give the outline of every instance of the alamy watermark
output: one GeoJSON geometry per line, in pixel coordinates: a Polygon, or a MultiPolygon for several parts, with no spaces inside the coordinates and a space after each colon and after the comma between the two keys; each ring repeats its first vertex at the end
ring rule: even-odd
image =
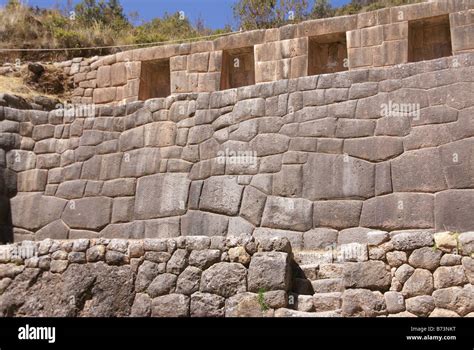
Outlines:
{"type": "Polygon", "coordinates": [[[95,104],[68,104],[70,103],[62,104],[60,103],[55,105],[55,112],[57,116],[70,117],[95,117],[95,104]]]}
{"type": "Polygon", "coordinates": [[[253,165],[257,165],[257,152],[249,150],[247,151],[236,151],[230,150],[226,148],[224,151],[218,151],[217,156],[217,160],[218,164],[232,164],[253,165]]]}
{"type": "Polygon", "coordinates": [[[381,104],[381,108],[380,112],[382,117],[409,117],[415,120],[420,120],[420,112],[421,108],[419,103],[395,103],[391,100],[387,103],[381,104]]]}
{"type": "Polygon", "coordinates": [[[9,261],[19,259],[23,260],[38,256],[37,248],[33,245],[8,245],[4,246],[0,250],[0,261],[9,261]]]}

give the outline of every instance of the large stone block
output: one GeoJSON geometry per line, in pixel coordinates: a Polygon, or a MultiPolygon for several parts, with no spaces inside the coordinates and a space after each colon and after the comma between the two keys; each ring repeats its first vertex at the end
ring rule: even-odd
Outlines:
{"type": "Polygon", "coordinates": [[[407,311],[418,316],[423,317],[427,317],[435,308],[434,300],[432,296],[425,295],[419,296],[407,299],[406,302],[406,307],[407,311]]]}
{"type": "Polygon", "coordinates": [[[435,209],[436,229],[439,231],[450,230],[459,232],[472,230],[474,227],[474,217],[472,214],[474,210],[474,190],[449,190],[435,194],[435,209]]]}
{"type": "Polygon", "coordinates": [[[216,177],[212,177],[204,181],[203,189],[201,194],[200,205],[200,209],[228,215],[236,215],[238,212],[243,189],[243,187],[237,183],[237,177],[227,176],[218,176],[216,177]]]}
{"type": "Polygon", "coordinates": [[[244,234],[248,235],[252,235],[254,229],[254,225],[253,225],[246,220],[240,217],[231,217],[229,220],[228,230],[227,234],[233,236],[238,236],[244,234]]]}
{"type": "Polygon", "coordinates": [[[403,287],[402,291],[403,295],[407,298],[423,295],[430,295],[433,291],[434,287],[432,274],[428,270],[422,269],[415,269],[414,273],[408,278],[403,287]]]}
{"type": "Polygon", "coordinates": [[[168,174],[160,174],[142,177],[138,180],[135,203],[135,217],[138,219],[146,219],[171,216],[181,215],[186,212],[186,208],[188,192],[190,181],[185,174],[170,173],[168,174]]]}
{"type": "Polygon", "coordinates": [[[298,132],[298,136],[305,137],[334,137],[336,130],[336,118],[322,118],[324,119],[313,120],[302,123],[299,126],[298,132]]]}
{"type": "Polygon", "coordinates": [[[283,165],[281,171],[273,176],[273,188],[272,192],[274,196],[293,197],[301,197],[302,189],[302,165],[283,165]]]}
{"type": "Polygon", "coordinates": [[[19,192],[31,192],[44,191],[46,186],[48,171],[46,170],[35,169],[31,169],[20,173],[17,176],[17,188],[19,192]]]}
{"type": "MultiPolygon", "coordinates": [[[[472,169],[474,166],[474,138],[469,138],[447,144],[440,147],[443,169],[449,188],[474,188],[474,173],[472,169]]],[[[464,126],[461,129],[466,130],[464,126]]]]}
{"type": "Polygon", "coordinates": [[[303,249],[303,234],[302,232],[286,230],[273,229],[269,228],[257,227],[254,231],[253,235],[257,240],[264,241],[276,239],[285,237],[290,243],[293,250],[299,250],[303,249]]]}
{"type": "Polygon", "coordinates": [[[374,317],[386,312],[386,307],[383,295],[379,291],[375,292],[365,289],[349,289],[344,292],[342,298],[342,312],[344,316],[357,316],[374,317]]]}
{"type": "Polygon", "coordinates": [[[187,63],[187,71],[190,72],[207,72],[208,70],[209,58],[209,52],[204,52],[200,53],[196,53],[188,56],[187,63]]]}
{"type": "Polygon", "coordinates": [[[282,153],[287,151],[289,147],[290,138],[288,136],[279,134],[258,134],[250,143],[250,147],[252,151],[256,152],[259,157],[282,153]]]}
{"type": "Polygon", "coordinates": [[[86,185],[86,180],[71,180],[73,181],[68,181],[60,183],[55,194],[55,196],[62,198],[69,199],[80,198],[83,196],[86,185]]]}
{"type": "Polygon", "coordinates": [[[241,292],[245,292],[247,288],[247,269],[242,265],[238,263],[232,263],[222,262],[214,265],[209,268],[202,273],[200,289],[201,292],[206,292],[219,295],[227,298],[241,292]]]}
{"type": "Polygon", "coordinates": [[[32,230],[40,228],[60,218],[67,201],[66,200],[54,197],[44,196],[38,193],[33,194],[20,194],[11,199],[11,208],[12,222],[13,226],[32,230]]]}
{"type": "Polygon", "coordinates": [[[247,186],[243,194],[242,203],[240,211],[240,216],[241,216],[256,226],[260,224],[261,219],[264,209],[267,196],[262,192],[252,186],[247,186]]]}
{"type": "Polygon", "coordinates": [[[196,102],[194,101],[178,101],[174,102],[169,110],[169,119],[174,122],[178,122],[193,116],[196,111],[196,102]]]}
{"type": "Polygon", "coordinates": [[[343,229],[345,228],[359,226],[359,222],[362,205],[362,201],[348,200],[332,200],[328,201],[318,201],[313,203],[313,227],[329,227],[339,229],[343,229]]]}
{"type": "Polygon", "coordinates": [[[339,138],[363,137],[372,136],[374,133],[375,125],[375,121],[370,120],[348,119],[338,119],[337,124],[336,132],[335,136],[339,138]]]}
{"type": "Polygon", "coordinates": [[[152,306],[151,317],[189,317],[189,309],[190,301],[189,297],[181,294],[170,294],[168,295],[164,295],[153,299],[152,306]]]}
{"type": "MultiPolygon", "coordinates": [[[[111,80],[111,85],[114,86],[125,85],[127,82],[127,69],[126,67],[127,63],[123,62],[119,62],[121,63],[116,63],[111,66],[110,74],[111,80]]],[[[102,67],[100,67],[99,70],[102,68],[108,67],[106,66],[102,67]]]]}
{"type": "Polygon", "coordinates": [[[354,139],[345,140],[344,145],[344,153],[348,154],[348,155],[363,159],[377,162],[393,158],[403,153],[403,143],[402,138],[382,136],[371,137],[354,139]]]}
{"type": "Polygon", "coordinates": [[[344,285],[348,288],[362,288],[380,290],[386,290],[390,289],[391,279],[390,271],[383,261],[368,261],[366,262],[349,262],[344,264],[344,285]]]}
{"type": "Polygon", "coordinates": [[[56,220],[41,228],[41,229],[36,232],[35,237],[36,240],[53,239],[67,239],[68,237],[69,229],[62,220],[56,220]]]}
{"type": "MultiPolygon", "coordinates": [[[[389,99],[387,93],[379,93],[379,94],[358,100],[358,103],[356,109],[355,117],[358,119],[374,119],[379,118],[384,116],[384,111],[382,110],[382,106],[388,106],[389,99]]],[[[349,55],[349,61],[351,58],[349,55]]]]}
{"type": "Polygon", "coordinates": [[[229,135],[229,140],[245,141],[247,142],[252,140],[257,134],[258,127],[258,123],[260,119],[250,119],[252,120],[243,121],[238,124],[238,128],[234,131],[232,131],[229,135]]]}
{"type": "Polygon", "coordinates": [[[125,151],[144,147],[144,127],[143,126],[127,130],[121,133],[119,139],[119,146],[121,151],[125,151]]]}
{"type": "Polygon", "coordinates": [[[417,268],[421,268],[433,271],[439,266],[442,253],[440,250],[434,249],[431,247],[423,247],[413,251],[410,255],[408,262],[409,262],[410,266],[417,268]]]}
{"type": "Polygon", "coordinates": [[[468,255],[474,253],[474,231],[469,231],[471,232],[465,232],[460,234],[458,238],[459,243],[463,253],[468,255]]]}
{"type": "Polygon", "coordinates": [[[433,125],[424,125],[413,128],[412,129],[409,135],[404,138],[404,146],[406,150],[410,150],[431,147],[435,147],[441,145],[446,144],[453,141],[452,130],[455,128],[449,129],[445,125],[441,124],[435,124],[433,125]]]}
{"type": "Polygon", "coordinates": [[[134,211],[134,203],[135,199],[132,197],[123,197],[121,198],[115,198],[113,204],[112,216],[111,223],[128,222],[133,221],[134,211]]]}
{"type": "Polygon", "coordinates": [[[304,231],[309,230],[312,226],[312,203],[305,199],[300,199],[288,198],[269,196],[266,202],[262,220],[262,226],[266,227],[284,229],[291,229],[297,231],[304,231]]]}
{"type": "Polygon", "coordinates": [[[460,287],[452,287],[440,289],[433,292],[433,295],[436,307],[446,309],[453,311],[462,316],[464,316],[474,311],[474,286],[469,284],[462,288],[460,287]]]}
{"type": "Polygon", "coordinates": [[[337,243],[340,245],[342,244],[357,243],[373,245],[378,245],[388,240],[389,238],[387,233],[383,231],[375,230],[370,229],[362,227],[355,227],[351,228],[345,229],[339,232],[337,243]]]}
{"type": "MultiPolygon", "coordinates": [[[[168,218],[164,218],[145,221],[145,238],[163,238],[178,237],[180,234],[180,221],[179,217],[172,217],[168,218]]],[[[134,206],[132,205],[132,211],[134,206]]]]}
{"type": "Polygon", "coordinates": [[[212,126],[208,124],[204,125],[199,125],[191,127],[189,131],[188,138],[188,143],[191,144],[198,144],[203,142],[208,139],[214,134],[214,130],[212,126]]]}
{"type": "Polygon", "coordinates": [[[116,93],[117,89],[115,87],[111,88],[98,88],[94,89],[93,96],[93,102],[99,104],[100,104],[106,103],[114,101],[116,97],[116,93]]]}
{"type": "Polygon", "coordinates": [[[198,211],[188,211],[185,215],[181,217],[181,234],[187,236],[225,236],[227,232],[229,219],[225,216],[216,214],[198,211]]]}
{"type": "Polygon", "coordinates": [[[198,268],[204,270],[208,268],[214,264],[219,262],[221,255],[221,251],[217,249],[205,249],[203,250],[194,250],[190,253],[189,260],[189,264],[198,268]]]}
{"type": "MultiPolygon", "coordinates": [[[[120,153],[116,153],[112,154],[108,154],[101,156],[95,156],[89,160],[85,162],[82,171],[82,177],[83,179],[85,174],[92,174],[86,178],[98,179],[92,175],[97,172],[97,163],[100,159],[100,164],[99,179],[102,180],[116,179],[120,176],[120,172],[122,165],[122,158],[125,163],[128,159],[129,163],[124,164],[123,164],[123,168],[128,169],[126,166],[130,164],[138,164],[133,162],[136,158],[129,155],[129,157],[125,156],[124,157],[120,153]],[[89,171],[85,171],[88,168],[89,171]],[[86,164],[89,166],[87,168],[86,164]]],[[[129,152],[134,155],[141,154],[140,150],[134,152],[129,152]]]]}
{"type": "Polygon", "coordinates": [[[393,232],[392,241],[393,245],[396,250],[400,250],[405,251],[413,250],[417,248],[433,246],[433,235],[431,231],[425,230],[421,230],[417,231],[411,231],[393,232]]]}
{"type": "Polygon", "coordinates": [[[110,221],[112,209],[112,199],[103,197],[90,197],[69,201],[62,215],[63,221],[71,228],[84,229],[99,230],[106,226],[110,221]]]}
{"type": "Polygon", "coordinates": [[[158,275],[147,288],[147,293],[153,298],[163,295],[173,293],[175,290],[177,278],[176,275],[169,273],[164,273],[158,275]]]}
{"type": "Polygon", "coordinates": [[[407,116],[402,116],[394,117],[388,116],[378,119],[375,131],[376,136],[382,135],[387,136],[405,136],[409,134],[411,129],[410,121],[414,119],[407,116]]]}
{"type": "Polygon", "coordinates": [[[262,289],[266,291],[275,290],[283,290],[287,291],[290,289],[291,277],[291,272],[288,253],[279,252],[260,252],[255,254],[254,254],[250,263],[248,273],[248,290],[252,292],[257,292],[262,289]]]}
{"type": "Polygon", "coordinates": [[[111,80],[111,66],[102,66],[98,68],[96,81],[97,79],[97,87],[101,88],[110,86],[111,80]]]}
{"type": "Polygon", "coordinates": [[[19,172],[35,168],[36,162],[36,157],[35,153],[31,151],[19,150],[12,150],[6,153],[6,161],[7,167],[14,171],[19,172]]]}
{"type": "Polygon", "coordinates": [[[225,298],[214,294],[197,292],[191,296],[190,313],[191,317],[223,317],[225,313],[225,298]]]}
{"type": "Polygon", "coordinates": [[[308,161],[303,167],[303,197],[311,200],[328,199],[335,199],[351,197],[362,198],[371,198],[374,194],[375,166],[368,162],[347,156],[328,154],[310,154],[308,161]]]}
{"type": "Polygon", "coordinates": [[[375,195],[377,196],[389,193],[391,193],[393,189],[392,187],[391,162],[384,162],[376,164],[375,173],[375,195]]]}
{"type": "Polygon", "coordinates": [[[152,174],[158,172],[160,163],[160,149],[156,148],[146,148],[142,149],[134,150],[124,153],[120,165],[120,177],[138,177],[152,174]]]}
{"type": "Polygon", "coordinates": [[[456,286],[462,286],[470,282],[469,281],[466,276],[463,266],[442,266],[438,268],[433,274],[434,282],[434,288],[439,289],[456,286]]]}
{"type": "Polygon", "coordinates": [[[360,225],[364,227],[379,228],[390,230],[416,228],[430,228],[434,227],[434,196],[429,194],[409,193],[396,193],[370,199],[364,202],[361,215],[360,225]]]}
{"type": "Polygon", "coordinates": [[[145,146],[149,146],[162,147],[171,146],[175,144],[177,129],[176,123],[168,121],[161,122],[157,122],[145,125],[144,140],[145,146]]]}
{"type": "Polygon", "coordinates": [[[447,188],[446,181],[442,169],[443,169],[439,150],[435,148],[431,148],[416,151],[406,152],[396,159],[391,162],[393,190],[395,192],[436,192],[441,191],[447,188]]]}
{"type": "Polygon", "coordinates": [[[117,179],[104,182],[101,192],[101,195],[109,197],[131,196],[135,194],[136,179],[132,178],[121,178],[117,179]]]}
{"type": "Polygon", "coordinates": [[[304,246],[305,250],[312,250],[323,249],[329,247],[335,246],[337,241],[338,231],[333,229],[323,228],[317,228],[312,230],[308,231],[303,234],[304,246]]]}
{"type": "MultiPolygon", "coordinates": [[[[195,292],[199,290],[200,280],[202,271],[198,268],[193,266],[188,266],[179,276],[177,280],[176,292],[181,294],[190,295],[195,292]]],[[[198,251],[192,251],[195,252],[200,252],[198,251]]]]}

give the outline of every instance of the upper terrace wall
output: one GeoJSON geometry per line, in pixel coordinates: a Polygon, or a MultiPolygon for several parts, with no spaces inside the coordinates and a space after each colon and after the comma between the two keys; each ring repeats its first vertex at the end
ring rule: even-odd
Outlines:
{"type": "Polygon", "coordinates": [[[387,68],[375,68],[285,80],[210,93],[184,94],[113,107],[105,106],[97,109],[95,117],[61,116],[57,112],[23,111],[0,107],[0,160],[10,195],[14,240],[28,239],[97,237],[132,238],[251,233],[255,236],[282,235],[289,237],[294,249],[313,248],[328,240],[350,241],[356,238],[358,227],[391,231],[402,229],[427,229],[465,231],[474,230],[474,53],[387,68]]]}
{"type": "Polygon", "coordinates": [[[75,62],[66,69],[74,78],[77,87],[74,92],[73,102],[102,104],[137,101],[142,96],[150,96],[139,91],[149,85],[162,80],[170,83],[170,93],[201,92],[210,92],[228,88],[228,70],[234,68],[235,61],[224,59],[239,49],[249,49],[253,56],[242,60],[241,64],[246,65],[245,76],[256,75],[251,81],[258,83],[306,76],[318,72],[330,72],[336,70],[391,66],[415,60],[430,59],[474,50],[474,0],[442,0],[385,9],[356,15],[309,21],[274,29],[250,31],[223,37],[210,41],[145,48],[123,52],[108,56],[75,62]],[[150,81],[152,75],[143,73],[142,62],[162,60],[164,65],[169,64],[169,70],[162,79],[157,75],[150,81]],[[327,61],[324,57],[325,48],[311,44],[320,41],[327,43],[332,37],[339,43],[339,53],[327,61]],[[423,30],[423,20],[436,19],[447,25],[423,30]],[[312,66],[320,61],[330,69],[318,69],[312,66]],[[419,33],[427,32],[433,39],[423,40],[419,33]],[[341,36],[346,40],[341,43],[341,36]]]}

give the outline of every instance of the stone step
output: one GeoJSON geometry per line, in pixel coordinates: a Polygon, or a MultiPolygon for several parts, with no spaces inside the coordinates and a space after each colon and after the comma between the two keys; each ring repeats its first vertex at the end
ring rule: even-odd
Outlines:
{"type": "Polygon", "coordinates": [[[294,310],[285,308],[281,308],[281,309],[276,310],[274,316],[277,317],[341,317],[341,310],[330,311],[322,312],[307,312],[294,310]]]}
{"type": "Polygon", "coordinates": [[[299,265],[319,265],[323,263],[333,263],[333,252],[330,250],[319,250],[317,251],[298,251],[294,252],[294,258],[295,262],[299,265]]]}
{"type": "Polygon", "coordinates": [[[296,277],[313,281],[320,279],[335,278],[344,278],[344,264],[340,263],[323,263],[321,264],[316,264],[300,265],[296,277]]]}
{"type": "Polygon", "coordinates": [[[311,284],[315,293],[322,293],[343,292],[345,289],[344,284],[344,280],[341,278],[329,278],[327,279],[319,279],[311,282],[311,284]]]}
{"type": "Polygon", "coordinates": [[[341,308],[342,300],[342,292],[331,292],[329,293],[316,293],[313,295],[303,295],[291,294],[290,298],[291,296],[289,307],[297,311],[306,312],[322,312],[335,311],[341,308]]]}
{"type": "Polygon", "coordinates": [[[339,245],[331,249],[309,250],[301,250],[293,252],[295,262],[301,265],[317,265],[325,263],[332,263],[357,262],[368,261],[368,248],[367,244],[355,243],[348,243],[339,245]]]}
{"type": "Polygon", "coordinates": [[[334,311],[340,309],[342,304],[342,292],[331,292],[329,293],[315,293],[312,298],[313,306],[315,312],[323,312],[334,311]]]}

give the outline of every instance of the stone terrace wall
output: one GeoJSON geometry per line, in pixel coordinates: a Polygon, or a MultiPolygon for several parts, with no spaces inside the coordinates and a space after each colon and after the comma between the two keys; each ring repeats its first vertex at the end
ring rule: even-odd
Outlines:
{"type": "Polygon", "coordinates": [[[4,233],[3,241],[79,238],[164,238],[182,235],[221,235],[247,233],[256,236],[287,236],[295,249],[313,249],[311,237],[324,228],[341,231],[338,237],[351,237],[345,229],[359,227],[389,231],[404,229],[425,229],[465,231],[474,229],[474,153],[474,54],[470,54],[384,69],[361,70],[287,80],[212,93],[186,94],[98,109],[95,117],[63,117],[51,112],[17,110],[5,107],[0,109],[2,185],[10,198],[10,213],[5,213],[2,224],[8,228],[11,215],[10,233],[4,233]],[[384,116],[384,107],[419,103],[419,115],[384,116]]]}
{"type": "Polygon", "coordinates": [[[273,308],[287,306],[287,295],[291,282],[290,247],[288,241],[276,240],[261,244],[249,237],[244,238],[220,237],[182,237],[177,239],[133,241],[109,239],[68,241],[46,240],[39,242],[24,242],[20,245],[2,246],[2,259],[0,263],[0,316],[107,316],[149,316],[162,317],[209,316],[216,317],[238,315],[237,303],[243,298],[253,295],[254,303],[248,306],[258,306],[256,294],[260,289],[265,290],[265,301],[273,308]],[[17,255],[29,253],[32,257],[23,260],[17,255]]]}
{"type": "Polygon", "coordinates": [[[38,242],[27,241],[0,247],[0,316],[58,316],[219,317],[281,317],[316,316],[321,317],[354,316],[443,317],[474,316],[474,259],[468,256],[474,254],[474,232],[457,235],[446,232],[433,235],[427,232],[399,232],[390,236],[382,231],[367,234],[367,244],[353,243],[311,252],[297,253],[294,258],[300,265],[294,265],[290,242],[285,238],[254,240],[251,236],[229,237],[183,237],[157,240],[81,239],[71,241],[45,240],[38,242]]]}
{"type": "MultiPolygon", "coordinates": [[[[138,49],[122,52],[108,56],[82,60],[78,58],[62,64],[68,74],[73,75],[77,87],[74,91],[73,103],[91,104],[124,103],[138,100],[141,81],[148,79],[141,72],[142,63],[157,60],[169,59],[170,70],[163,81],[171,80],[170,93],[199,92],[212,92],[221,89],[221,74],[231,68],[223,67],[223,53],[250,47],[252,67],[246,67],[255,73],[255,83],[268,82],[301,77],[309,75],[308,65],[316,60],[311,53],[327,55],[321,47],[311,50],[312,39],[324,42],[335,36],[342,37],[345,56],[339,52],[336,66],[350,70],[371,67],[391,66],[410,62],[410,48],[419,44],[410,42],[409,26],[414,21],[445,16],[447,27],[443,30],[425,29],[434,43],[429,49],[424,48],[421,41],[421,52],[433,49],[435,56],[423,59],[441,57],[440,45],[445,47],[445,52],[455,55],[474,50],[474,0],[440,0],[391,8],[355,15],[308,21],[275,29],[248,31],[219,38],[215,40],[138,49]]],[[[424,40],[422,35],[411,36],[414,41],[424,40]]],[[[320,62],[333,68],[334,61],[320,62]]],[[[149,83],[144,83],[143,88],[149,83]]]]}

